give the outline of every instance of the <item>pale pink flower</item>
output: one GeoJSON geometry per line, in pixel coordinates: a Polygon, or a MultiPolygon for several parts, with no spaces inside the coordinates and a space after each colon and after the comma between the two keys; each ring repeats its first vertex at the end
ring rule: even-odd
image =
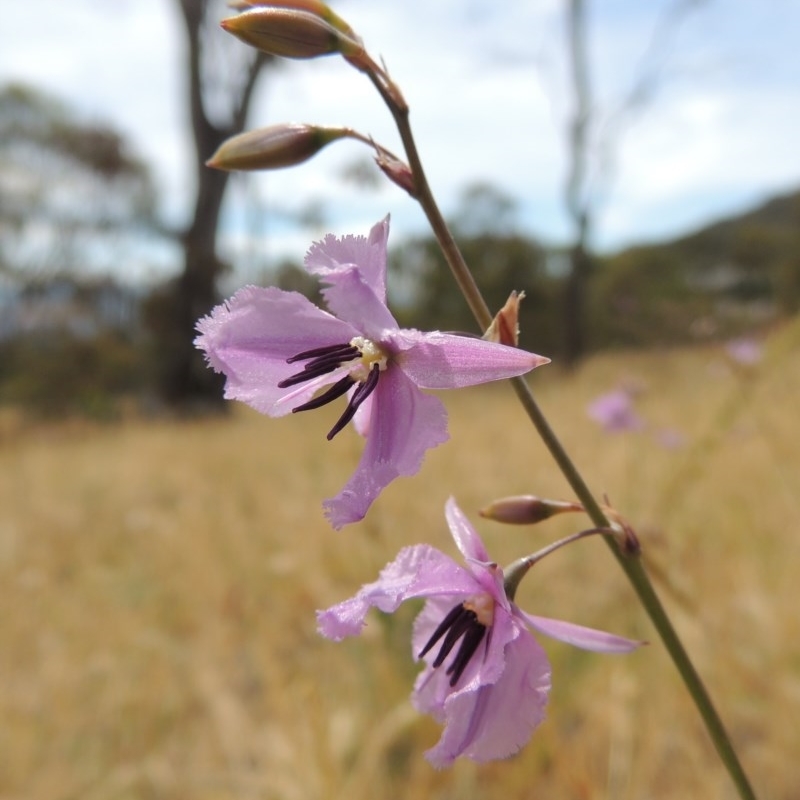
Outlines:
{"type": "Polygon", "coordinates": [[[587,414],[609,432],[640,430],[646,425],[635,409],[631,392],[625,389],[617,389],[597,397],[587,407],[587,414]]]}
{"type": "Polygon", "coordinates": [[[463,567],[429,544],[406,547],[383,569],[377,581],[364,586],[354,597],[317,614],[319,631],[328,638],[338,640],[361,633],[370,607],[392,614],[406,599],[424,597],[428,601],[415,621],[412,638],[413,656],[426,662],[416,681],[411,699],[417,709],[429,714],[445,726],[440,740],[425,756],[438,768],[449,766],[461,755],[479,762],[508,757],[520,750],[543,719],[550,686],[550,664],[544,651],[531,633],[531,629],[584,649],[607,653],[624,653],[635,649],[641,643],[579,625],[524,613],[506,594],[503,570],[491,560],[478,534],[451,497],[446,506],[446,516],[453,537],[466,563],[463,567]]]}
{"type": "Polygon", "coordinates": [[[725,349],[729,357],[736,363],[746,367],[752,367],[759,363],[763,357],[763,349],[760,343],[753,339],[749,338],[741,338],[727,342],[725,349]]]}
{"type": "Polygon", "coordinates": [[[347,394],[345,411],[327,436],[330,440],[352,420],[359,432],[366,437],[366,445],[356,472],[337,496],[325,502],[326,514],[335,528],[361,520],[376,497],[396,477],[416,474],[426,450],[447,440],[446,412],[440,400],[420,390],[464,387],[524,374],[550,360],[520,349],[467,336],[400,328],[386,304],[386,248],[389,226],[388,217],[374,226],[367,237],[346,236],[340,240],[331,235],[311,247],[305,259],[306,269],[320,278],[328,311],[320,309],[299,293],[272,288],[246,287],[198,322],[196,346],[205,351],[210,366],[226,375],[225,397],[242,401],[272,417],[317,408],[347,394]]]}

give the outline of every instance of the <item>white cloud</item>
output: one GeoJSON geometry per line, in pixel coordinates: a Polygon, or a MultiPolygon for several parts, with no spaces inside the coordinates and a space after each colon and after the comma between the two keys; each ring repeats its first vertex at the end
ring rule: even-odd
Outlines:
{"type": "MultiPolygon", "coordinates": [[[[562,127],[570,104],[563,59],[562,0],[487,4],[484,0],[408,0],[402,4],[375,0],[343,0],[335,6],[363,36],[372,54],[383,55],[411,105],[411,117],[430,180],[445,210],[454,206],[461,187],[476,179],[490,179],[519,199],[529,228],[545,238],[563,237],[567,229],[562,200],[565,153],[562,127]]],[[[708,1],[674,32],[659,93],[622,136],[613,179],[598,219],[597,242],[607,248],[642,238],[679,232],[752,199],[800,183],[800,160],[795,143],[800,117],[795,91],[800,74],[792,32],[800,29],[800,6],[783,0],[743,0],[735,5],[708,1]]],[[[89,114],[105,117],[123,129],[155,169],[171,219],[186,215],[191,198],[193,145],[187,137],[182,65],[184,48],[180,21],[173,0],[36,0],[36,25],[0,26],[0,81],[23,80],[48,88],[89,114]]],[[[294,120],[351,125],[399,151],[391,119],[367,79],[338,59],[288,63],[264,81],[252,114],[252,125],[294,120]]],[[[336,144],[301,168],[268,176],[261,182],[266,200],[297,210],[316,197],[325,198],[336,231],[366,228],[385,213],[392,212],[394,232],[423,229],[424,219],[412,202],[392,186],[376,194],[340,182],[340,171],[359,151],[353,143],[336,144]]],[[[591,54],[598,102],[603,110],[620,99],[639,65],[655,20],[669,0],[643,5],[637,0],[591,5],[591,54]]],[[[29,0],[3,0],[6,20],[32,14],[29,0]]]]}

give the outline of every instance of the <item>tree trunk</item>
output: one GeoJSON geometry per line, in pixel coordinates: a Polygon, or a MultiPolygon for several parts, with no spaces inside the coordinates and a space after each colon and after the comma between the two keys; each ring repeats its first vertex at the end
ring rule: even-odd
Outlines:
{"type": "Polygon", "coordinates": [[[587,327],[586,323],[587,299],[587,285],[591,269],[591,257],[585,248],[583,239],[578,237],[570,251],[570,270],[565,283],[562,309],[564,322],[563,359],[568,366],[574,366],[587,351],[587,327]]]}
{"type": "Polygon", "coordinates": [[[159,387],[163,399],[172,407],[183,410],[205,407],[223,407],[222,378],[211,370],[194,344],[196,322],[218,302],[217,281],[224,267],[217,253],[217,236],[219,219],[229,175],[225,172],[207,168],[204,163],[225,139],[241,131],[244,125],[257,78],[268,59],[255,51],[238,86],[233,86],[229,118],[221,122],[210,120],[204,101],[204,78],[214,71],[202,70],[201,32],[205,26],[217,24],[208,13],[214,0],[178,0],[187,32],[189,95],[192,130],[197,156],[197,192],[192,219],[182,237],[184,256],[182,273],[156,301],[157,308],[151,313],[158,318],[155,324],[159,347],[157,357],[160,364],[159,387]]]}
{"type": "Polygon", "coordinates": [[[569,172],[566,185],[566,204],[574,226],[574,239],[570,254],[570,269],[565,285],[562,310],[564,327],[563,357],[567,366],[574,366],[585,353],[587,343],[586,322],[586,287],[590,272],[591,261],[588,249],[590,222],[590,203],[586,196],[587,168],[591,103],[587,62],[586,19],[584,0],[569,0],[567,20],[568,43],[574,95],[574,109],[569,132],[569,172]]]}

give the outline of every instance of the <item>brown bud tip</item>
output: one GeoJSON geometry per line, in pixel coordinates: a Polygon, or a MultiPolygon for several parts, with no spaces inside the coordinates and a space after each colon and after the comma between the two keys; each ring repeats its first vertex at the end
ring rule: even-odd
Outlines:
{"type": "Polygon", "coordinates": [[[585,510],[580,503],[575,502],[544,499],[531,495],[522,495],[503,498],[495,501],[479,512],[482,517],[509,524],[535,524],[558,514],[568,512],[579,512],[585,510]]]}

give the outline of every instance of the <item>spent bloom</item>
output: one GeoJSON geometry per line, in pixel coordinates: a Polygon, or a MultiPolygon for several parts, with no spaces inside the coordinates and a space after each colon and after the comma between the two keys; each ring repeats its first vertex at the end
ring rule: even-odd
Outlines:
{"type": "Polygon", "coordinates": [[[301,294],[276,288],[246,287],[198,322],[196,345],[205,352],[210,366],[226,375],[225,397],[245,402],[257,410],[274,417],[317,408],[347,394],[346,409],[328,434],[329,441],[351,421],[367,442],[354,474],[338,495],[324,502],[327,516],[335,528],[360,520],[381,491],[396,477],[414,475],[419,469],[426,450],[447,440],[446,414],[441,400],[420,390],[459,388],[519,375],[547,362],[546,358],[512,347],[467,336],[400,328],[386,305],[386,246],[389,228],[388,217],[374,226],[367,237],[347,236],[339,239],[331,235],[311,247],[304,262],[307,270],[321,279],[328,311],[319,308],[301,294]]]}
{"type": "Polygon", "coordinates": [[[608,653],[623,653],[633,650],[641,643],[570,623],[524,613],[506,594],[503,570],[491,561],[478,534],[451,497],[446,504],[446,518],[456,544],[466,562],[463,567],[429,544],[406,547],[383,569],[377,581],[364,586],[354,597],[317,614],[319,632],[336,641],[361,632],[369,609],[374,607],[386,613],[393,613],[405,599],[427,598],[426,604],[414,623],[412,638],[413,656],[424,660],[425,667],[416,680],[411,701],[419,711],[430,714],[445,727],[438,743],[425,754],[436,768],[448,767],[460,755],[480,762],[507,757],[519,751],[542,720],[550,686],[550,667],[546,654],[530,632],[534,630],[585,649],[608,653]]]}

